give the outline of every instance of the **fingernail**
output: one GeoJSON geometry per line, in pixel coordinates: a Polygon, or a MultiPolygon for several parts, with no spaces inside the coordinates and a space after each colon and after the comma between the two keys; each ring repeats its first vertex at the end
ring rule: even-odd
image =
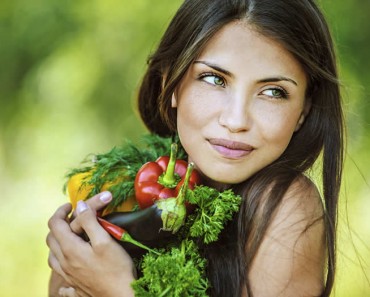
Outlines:
{"type": "Polygon", "coordinates": [[[76,295],[75,289],[71,287],[61,287],[58,292],[59,296],[63,297],[68,296],[76,296],[75,293],[76,295]]]}
{"type": "Polygon", "coordinates": [[[101,194],[99,198],[102,202],[106,203],[111,201],[112,197],[111,193],[107,191],[108,192],[105,192],[101,193],[101,194]]]}
{"type": "Polygon", "coordinates": [[[76,209],[79,214],[87,210],[88,208],[87,204],[82,200],[79,200],[77,203],[77,207],[76,209]]]}

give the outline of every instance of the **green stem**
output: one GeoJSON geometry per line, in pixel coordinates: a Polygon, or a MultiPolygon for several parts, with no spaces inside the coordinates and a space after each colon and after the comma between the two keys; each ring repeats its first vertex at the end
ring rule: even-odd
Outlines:
{"type": "Polygon", "coordinates": [[[178,147],[176,143],[172,143],[171,145],[170,158],[165,173],[160,178],[159,183],[166,187],[174,187],[178,184],[178,179],[175,174],[175,169],[177,153],[178,147]]]}
{"type": "Polygon", "coordinates": [[[160,253],[146,246],[132,238],[130,234],[126,232],[122,234],[121,241],[126,242],[132,243],[133,244],[139,247],[147,250],[156,254],[157,255],[161,255],[160,253]]]}
{"type": "Polygon", "coordinates": [[[194,163],[190,162],[188,165],[186,173],[184,180],[184,182],[181,187],[177,196],[177,205],[181,205],[184,204],[189,183],[190,178],[194,167],[194,163]]]}
{"type": "Polygon", "coordinates": [[[159,297],[163,297],[169,292],[171,292],[169,291],[173,288],[170,286],[168,287],[163,291],[159,297]]]}

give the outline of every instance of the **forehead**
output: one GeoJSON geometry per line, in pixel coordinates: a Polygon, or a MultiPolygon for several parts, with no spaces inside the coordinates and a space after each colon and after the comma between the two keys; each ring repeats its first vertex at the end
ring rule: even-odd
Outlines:
{"type": "Polygon", "coordinates": [[[221,28],[208,42],[203,50],[197,59],[206,59],[219,64],[226,65],[233,69],[252,68],[262,76],[266,72],[279,72],[275,74],[293,75],[297,77],[301,80],[306,80],[306,76],[301,65],[295,57],[279,43],[273,39],[265,36],[261,34],[250,25],[244,21],[237,21],[228,24],[221,28]]]}

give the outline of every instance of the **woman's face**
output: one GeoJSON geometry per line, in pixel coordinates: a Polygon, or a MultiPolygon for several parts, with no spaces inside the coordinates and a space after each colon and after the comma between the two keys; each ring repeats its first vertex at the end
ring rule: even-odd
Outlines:
{"type": "Polygon", "coordinates": [[[300,65],[289,52],[273,40],[259,34],[243,22],[235,22],[227,25],[212,38],[202,53],[191,65],[172,98],[172,107],[177,109],[177,128],[182,145],[189,155],[189,161],[194,162],[197,169],[213,183],[234,184],[245,180],[278,158],[287,147],[293,134],[300,126],[308,109],[305,105],[306,76],[300,65]]]}

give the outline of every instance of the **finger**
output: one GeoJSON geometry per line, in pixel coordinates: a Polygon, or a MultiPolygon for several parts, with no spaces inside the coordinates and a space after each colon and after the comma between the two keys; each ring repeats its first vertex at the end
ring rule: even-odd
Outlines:
{"type": "Polygon", "coordinates": [[[69,278],[63,270],[59,262],[53,253],[50,253],[48,259],[48,263],[50,268],[61,276],[66,282],[71,283],[72,283],[71,279],[69,278]]]}
{"type": "Polygon", "coordinates": [[[69,214],[71,213],[72,209],[72,205],[69,203],[65,203],[59,207],[49,220],[48,222],[49,228],[50,230],[50,225],[52,225],[54,220],[57,219],[61,219],[67,222],[69,222],[69,214]]]}
{"type": "Polygon", "coordinates": [[[58,243],[52,235],[50,232],[47,237],[47,244],[50,250],[49,254],[48,261],[50,268],[51,268],[60,274],[62,274],[62,270],[59,262],[64,260],[64,256],[58,243]]]}
{"type": "Polygon", "coordinates": [[[73,287],[61,287],[58,292],[59,296],[64,297],[78,297],[77,293],[73,287]]]}
{"type": "Polygon", "coordinates": [[[90,242],[93,247],[99,244],[112,240],[110,236],[100,225],[97,220],[96,215],[84,201],[79,201],[77,204],[77,210],[76,208],[77,216],[76,220],[80,224],[81,228],[85,231],[90,240],[90,242]]]}
{"type": "Polygon", "coordinates": [[[52,252],[57,259],[61,259],[64,257],[59,244],[57,240],[55,239],[54,235],[50,232],[49,232],[46,239],[46,243],[50,250],[50,252],[52,252]]]}
{"type": "Polygon", "coordinates": [[[61,287],[58,292],[59,296],[64,297],[89,297],[91,296],[87,294],[80,290],[76,289],[72,287],[61,287]]]}
{"type": "Polygon", "coordinates": [[[87,243],[80,237],[73,232],[72,231],[69,224],[66,219],[71,209],[71,205],[65,204],[58,208],[54,215],[50,218],[49,223],[50,232],[47,238],[47,242],[50,248],[53,252],[60,264],[62,269],[66,263],[66,257],[70,257],[72,255],[80,254],[82,249],[84,253],[85,252],[92,247],[87,243]]]}
{"type": "MultiPolygon", "coordinates": [[[[92,197],[86,201],[85,202],[92,211],[96,213],[97,211],[102,209],[107,206],[108,203],[112,200],[112,196],[110,192],[106,191],[104,191],[99,194],[92,197]]],[[[72,231],[78,234],[82,233],[83,231],[81,227],[81,225],[79,225],[78,221],[73,220],[70,225],[72,231]]],[[[76,216],[76,212],[74,215],[76,216]]]]}
{"type": "Polygon", "coordinates": [[[108,191],[104,191],[92,197],[85,201],[94,212],[95,210],[95,212],[102,209],[107,206],[108,203],[111,202],[112,198],[112,194],[108,191]]]}
{"type": "Polygon", "coordinates": [[[59,262],[55,256],[52,252],[50,252],[48,258],[48,263],[49,267],[64,278],[65,278],[66,275],[65,274],[61,268],[59,262]]]}
{"type": "Polygon", "coordinates": [[[53,216],[49,219],[48,224],[49,229],[53,236],[60,246],[61,246],[63,242],[70,240],[73,240],[73,237],[77,236],[71,231],[70,225],[68,217],[69,214],[72,209],[71,205],[69,203],[63,205],[57,209],[53,216]]]}
{"type": "Polygon", "coordinates": [[[66,203],[59,207],[56,211],[51,217],[48,222],[48,226],[51,231],[53,232],[53,230],[57,229],[60,227],[62,227],[70,229],[69,226],[69,220],[68,216],[70,213],[72,209],[72,207],[70,203],[66,203]]]}

